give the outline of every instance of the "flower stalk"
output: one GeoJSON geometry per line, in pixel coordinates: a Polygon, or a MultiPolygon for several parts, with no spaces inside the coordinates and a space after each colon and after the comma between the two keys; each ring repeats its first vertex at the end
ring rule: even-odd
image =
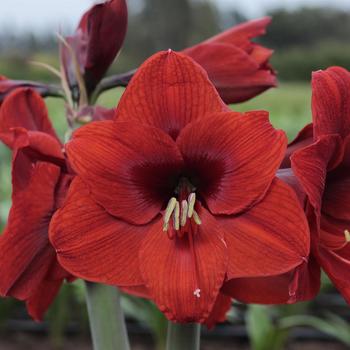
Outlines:
{"type": "Polygon", "coordinates": [[[90,104],[91,102],[91,104],[95,103],[100,94],[101,94],[106,91],[117,87],[127,87],[128,84],[133,76],[136,72],[136,69],[123,73],[110,76],[107,77],[101,80],[101,81],[97,86],[91,98],[90,104]]]}
{"type": "Polygon", "coordinates": [[[86,282],[86,296],[93,346],[93,350],[130,350],[130,347],[125,324],[124,317],[120,302],[120,293],[118,289],[114,287],[95,283],[86,282]]]}
{"type": "Polygon", "coordinates": [[[200,324],[196,323],[189,323],[185,324],[175,323],[169,321],[168,325],[167,338],[167,343],[166,350],[200,350],[200,324]]]}

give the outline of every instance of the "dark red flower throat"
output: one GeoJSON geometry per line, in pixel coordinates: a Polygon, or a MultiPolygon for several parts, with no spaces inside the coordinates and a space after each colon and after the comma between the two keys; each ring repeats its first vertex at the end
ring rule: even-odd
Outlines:
{"type": "Polygon", "coordinates": [[[172,239],[176,236],[181,238],[192,229],[194,234],[198,231],[197,226],[201,224],[201,220],[198,212],[200,206],[204,205],[205,208],[208,209],[205,203],[205,197],[210,196],[215,196],[216,190],[220,187],[220,183],[224,173],[225,165],[219,159],[210,161],[208,156],[201,159],[197,157],[189,159],[186,155],[182,155],[183,159],[159,164],[157,162],[139,165],[135,167],[132,172],[132,180],[138,189],[150,200],[160,201],[162,203],[163,219],[163,230],[168,233],[169,238],[172,239]]]}

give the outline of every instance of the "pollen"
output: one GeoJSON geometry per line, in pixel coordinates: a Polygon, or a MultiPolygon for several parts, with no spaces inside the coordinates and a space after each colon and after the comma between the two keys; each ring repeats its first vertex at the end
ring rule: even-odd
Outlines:
{"type": "Polygon", "coordinates": [[[201,289],[198,288],[194,290],[193,295],[198,298],[200,298],[201,297],[200,292],[201,294],[201,289]]]}
{"type": "Polygon", "coordinates": [[[345,240],[348,244],[350,241],[350,232],[346,229],[345,231],[344,229],[345,240]]]}

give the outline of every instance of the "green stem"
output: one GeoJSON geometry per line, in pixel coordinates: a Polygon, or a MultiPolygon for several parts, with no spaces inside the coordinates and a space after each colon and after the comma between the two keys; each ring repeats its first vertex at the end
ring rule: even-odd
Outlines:
{"type": "Polygon", "coordinates": [[[169,322],[168,324],[167,341],[167,345],[166,350],[199,350],[200,346],[200,324],[191,323],[185,324],[180,324],[169,322]]]}
{"type": "Polygon", "coordinates": [[[123,313],[120,303],[120,293],[118,289],[114,287],[105,285],[86,282],[86,297],[90,323],[90,327],[92,336],[94,350],[130,350],[130,348],[123,313]]]}
{"type": "Polygon", "coordinates": [[[95,104],[100,94],[110,89],[118,87],[127,87],[128,84],[131,79],[136,72],[136,69],[135,69],[128,72],[120,74],[109,76],[103,79],[102,80],[98,85],[95,90],[90,99],[90,104],[95,104]]]}

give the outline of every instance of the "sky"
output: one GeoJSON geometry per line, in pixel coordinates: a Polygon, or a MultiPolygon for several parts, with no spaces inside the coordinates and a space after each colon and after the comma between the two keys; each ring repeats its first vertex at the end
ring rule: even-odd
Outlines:
{"type": "Polygon", "coordinates": [[[278,8],[283,7],[291,9],[296,8],[303,5],[312,6],[326,6],[337,7],[345,9],[350,10],[350,0],[246,0],[237,2],[236,0],[212,0],[212,2],[216,3],[224,7],[232,7],[233,5],[238,3],[241,10],[246,13],[249,17],[253,17],[263,15],[267,9],[278,7],[278,8]]]}
{"type": "MultiPolygon", "coordinates": [[[[57,30],[62,27],[74,27],[78,21],[82,13],[97,1],[91,0],[0,0],[3,3],[0,12],[0,28],[10,28],[16,31],[29,30],[40,31],[44,29],[51,28],[57,30]]],[[[246,0],[242,1],[232,0],[210,0],[223,8],[236,8],[241,11],[248,17],[253,18],[263,15],[266,10],[276,7],[282,7],[294,8],[301,5],[318,5],[335,6],[350,10],[350,0],[246,0]]],[[[140,2],[140,0],[128,0],[129,4],[137,6],[140,2]]]]}

